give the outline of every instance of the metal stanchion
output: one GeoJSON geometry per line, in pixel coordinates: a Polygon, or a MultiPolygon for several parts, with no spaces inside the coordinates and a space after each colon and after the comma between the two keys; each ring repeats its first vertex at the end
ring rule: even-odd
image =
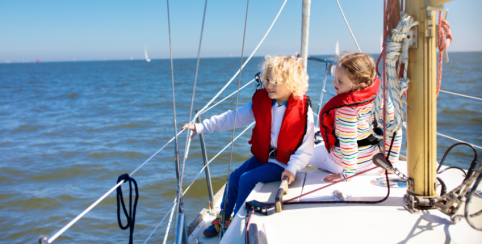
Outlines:
{"type": "MultiPolygon", "coordinates": [[[[204,138],[203,134],[199,134],[201,147],[202,154],[203,160],[206,167],[205,169],[207,188],[208,188],[209,200],[209,208],[215,216],[214,201],[212,186],[210,173],[209,166],[206,166],[207,165],[208,161],[204,138]]],[[[196,121],[201,124],[201,119],[199,114],[196,121]]]]}

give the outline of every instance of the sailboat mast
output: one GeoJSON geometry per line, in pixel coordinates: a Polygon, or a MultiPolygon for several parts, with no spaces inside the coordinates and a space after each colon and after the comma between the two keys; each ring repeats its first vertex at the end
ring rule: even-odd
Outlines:
{"type": "Polygon", "coordinates": [[[309,28],[310,12],[311,0],[303,0],[302,11],[302,28],[301,49],[301,58],[303,59],[303,63],[306,71],[307,69],[308,48],[309,34],[309,28]]]}
{"type": "Polygon", "coordinates": [[[410,77],[410,84],[407,93],[408,94],[407,101],[407,159],[408,177],[413,179],[413,183],[408,187],[407,191],[408,195],[424,197],[432,197],[436,196],[435,180],[436,181],[437,140],[436,136],[437,128],[436,104],[437,100],[436,91],[436,76],[437,64],[436,55],[435,12],[427,5],[425,0],[406,0],[406,11],[408,15],[413,16],[415,20],[419,22],[417,29],[415,31],[416,35],[417,47],[409,49],[409,53],[410,61],[408,65],[408,77],[410,77]]]}

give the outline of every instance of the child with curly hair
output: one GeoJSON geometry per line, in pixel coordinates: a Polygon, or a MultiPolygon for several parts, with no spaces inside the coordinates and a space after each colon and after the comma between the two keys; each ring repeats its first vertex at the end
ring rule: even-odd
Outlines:
{"type": "MultiPolygon", "coordinates": [[[[193,136],[199,133],[211,133],[217,130],[220,131],[231,130],[235,121],[236,128],[246,126],[256,121],[250,141],[253,156],[245,162],[229,176],[229,189],[225,189],[225,193],[221,206],[224,207],[225,196],[228,191],[227,205],[225,212],[226,226],[230,223],[232,213],[236,214],[258,182],[278,181],[287,175],[289,183],[294,182],[297,171],[305,167],[313,154],[314,142],[314,123],[310,100],[305,94],[308,87],[308,79],[302,59],[294,57],[276,57],[266,56],[262,68],[262,80],[264,88],[257,91],[253,96],[252,101],[237,109],[236,116],[234,111],[229,111],[206,120],[201,123],[186,125],[182,129],[188,128],[193,131],[193,136]]],[[[205,236],[210,237],[216,236],[220,230],[220,221],[222,216],[218,215],[211,225],[203,232],[205,236]]]]}

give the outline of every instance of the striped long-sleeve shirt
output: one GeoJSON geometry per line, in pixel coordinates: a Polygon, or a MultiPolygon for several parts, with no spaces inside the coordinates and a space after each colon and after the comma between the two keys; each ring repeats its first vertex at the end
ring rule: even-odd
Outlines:
{"type": "MultiPolygon", "coordinates": [[[[345,178],[354,174],[358,170],[365,170],[372,167],[372,157],[379,152],[377,145],[373,145],[358,147],[357,140],[361,140],[366,138],[370,135],[370,131],[369,127],[374,119],[371,112],[372,111],[373,103],[355,108],[345,107],[336,109],[335,124],[335,133],[340,142],[340,147],[333,147],[330,153],[330,156],[334,162],[343,167],[342,178],[345,178]]],[[[402,138],[402,129],[399,129],[395,138],[389,160],[393,165],[398,161],[402,138]]],[[[387,117],[391,122],[394,118],[394,112],[392,104],[390,100],[388,104],[387,117]]],[[[388,152],[392,136],[387,134],[386,141],[388,142],[385,146],[385,152],[388,152]]]]}

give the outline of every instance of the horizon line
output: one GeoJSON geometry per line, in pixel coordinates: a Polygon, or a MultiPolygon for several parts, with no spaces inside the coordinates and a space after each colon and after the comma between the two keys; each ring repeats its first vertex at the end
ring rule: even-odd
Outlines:
{"type": "MultiPolygon", "coordinates": [[[[127,59],[111,59],[79,60],[65,60],[45,61],[41,61],[38,59],[31,61],[15,61],[5,60],[2,64],[25,64],[46,63],[57,63],[72,62],[70,63],[79,62],[96,62],[119,61],[138,61],[145,60],[145,58],[135,59],[125,58],[127,59]]],[[[242,56],[225,56],[223,57],[200,57],[200,59],[208,59],[229,58],[239,58],[242,56]]],[[[474,51],[455,51],[449,53],[457,53],[478,52],[482,52],[482,50],[476,50],[474,51]]],[[[337,54],[314,54],[309,56],[334,56],[337,54]]],[[[192,59],[197,59],[197,57],[187,57],[183,58],[173,58],[173,60],[192,59]]],[[[158,60],[170,60],[170,58],[151,58],[151,61],[158,60]]],[[[380,53],[366,53],[372,55],[380,55],[380,53]]],[[[260,55],[252,57],[264,57],[267,55],[260,55]]],[[[278,56],[289,56],[287,55],[275,55],[278,56]]],[[[244,56],[247,58],[248,56],[244,56]]]]}

